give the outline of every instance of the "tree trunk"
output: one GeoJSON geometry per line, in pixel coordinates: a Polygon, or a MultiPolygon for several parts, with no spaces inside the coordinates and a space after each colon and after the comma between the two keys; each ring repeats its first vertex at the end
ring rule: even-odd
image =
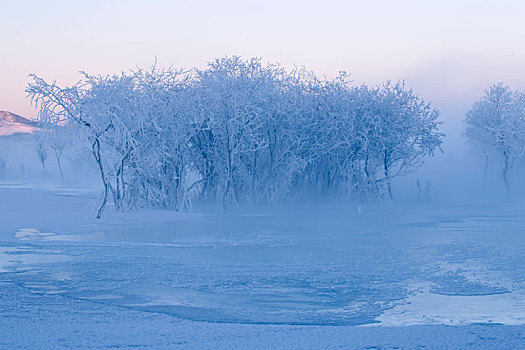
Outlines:
{"type": "Polygon", "coordinates": [[[57,161],[58,166],[62,181],[64,181],[64,178],[62,169],[61,164],[60,157],[57,151],[55,149],[54,151],[57,161]]]}
{"type": "Polygon", "coordinates": [[[488,155],[486,154],[484,154],[485,159],[484,172],[483,185],[486,185],[488,169],[488,160],[489,162],[488,155]]]}
{"type": "Polygon", "coordinates": [[[504,152],[504,162],[502,171],[502,175],[506,190],[508,192],[510,187],[509,184],[508,176],[509,166],[509,157],[507,153],[508,152],[504,152]]]}
{"type": "Polygon", "coordinates": [[[97,209],[96,219],[100,219],[103,211],[107,202],[108,188],[108,184],[106,180],[100,154],[100,143],[98,139],[95,139],[94,143],[92,145],[92,149],[95,159],[97,162],[104,187],[103,198],[98,210],[97,209]]]}

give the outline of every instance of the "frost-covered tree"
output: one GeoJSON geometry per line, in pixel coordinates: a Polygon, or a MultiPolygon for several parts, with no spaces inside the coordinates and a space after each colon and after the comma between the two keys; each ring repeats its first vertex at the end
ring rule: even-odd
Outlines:
{"type": "Polygon", "coordinates": [[[180,72],[172,69],[160,71],[155,68],[148,72],[141,71],[111,76],[94,76],[83,73],[84,79],[73,86],[62,89],[54,83],[50,84],[35,76],[27,90],[30,96],[40,107],[40,120],[49,125],[62,125],[73,128],[89,142],[92,154],[98,167],[104,189],[97,217],[101,215],[107,202],[108,195],[112,195],[113,203],[118,210],[126,210],[133,207],[150,206],[166,206],[181,199],[173,193],[171,182],[181,180],[169,172],[173,169],[165,168],[165,158],[170,156],[163,147],[169,142],[170,152],[179,140],[166,137],[165,133],[177,126],[176,116],[173,112],[176,108],[169,104],[174,103],[178,85],[183,83],[178,79],[180,72]],[[159,174],[164,174],[170,176],[167,184],[159,174]],[[164,144],[154,144],[159,138],[164,144]]]}
{"type": "Polygon", "coordinates": [[[494,155],[500,160],[502,179],[508,191],[509,188],[509,178],[511,169],[515,160],[525,154],[525,93],[513,91],[506,85],[499,83],[489,87],[466,115],[464,122],[464,135],[473,148],[479,149],[485,155],[487,163],[489,155],[494,155]]]}
{"type": "Polygon", "coordinates": [[[397,176],[403,175],[421,164],[425,156],[432,156],[436,150],[440,147],[442,135],[437,131],[437,123],[438,112],[420,98],[411,90],[405,89],[404,83],[400,82],[396,84],[386,83],[377,91],[377,113],[371,124],[375,127],[370,140],[371,150],[380,161],[380,172],[382,176],[376,180],[386,185],[389,197],[392,198],[391,185],[391,179],[397,176]]]}
{"type": "Polygon", "coordinates": [[[438,112],[420,98],[411,90],[407,90],[402,82],[395,84],[387,83],[380,87],[370,88],[366,86],[354,87],[350,85],[344,73],[334,81],[322,84],[321,91],[316,99],[315,116],[309,119],[317,120],[309,134],[314,136],[312,140],[315,159],[307,169],[312,172],[308,177],[312,187],[325,194],[336,193],[355,194],[363,200],[373,197],[380,198],[385,196],[392,197],[391,182],[393,178],[403,175],[421,165],[425,157],[433,155],[440,147],[442,134],[438,132],[438,112]]]}
{"type": "Polygon", "coordinates": [[[205,198],[215,198],[219,195],[224,207],[230,202],[258,202],[272,200],[286,192],[294,174],[301,167],[297,152],[302,112],[305,108],[297,91],[297,82],[277,65],[263,65],[259,59],[243,60],[237,57],[219,59],[209,64],[208,69],[199,71],[193,94],[199,97],[198,106],[195,110],[201,118],[196,124],[194,146],[196,161],[201,172],[201,177],[206,180],[203,186],[203,194],[205,198]]]}

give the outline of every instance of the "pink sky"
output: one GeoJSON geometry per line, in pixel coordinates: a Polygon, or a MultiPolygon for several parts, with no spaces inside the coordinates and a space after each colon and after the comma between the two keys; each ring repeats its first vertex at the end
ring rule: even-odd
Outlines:
{"type": "Polygon", "coordinates": [[[215,57],[234,54],[246,57],[259,56],[266,60],[280,62],[289,67],[294,64],[303,65],[321,75],[332,76],[342,69],[350,72],[356,82],[377,83],[384,80],[405,78],[408,84],[443,111],[443,118],[457,125],[466,110],[488,85],[501,80],[518,89],[525,89],[525,1],[436,1],[416,0],[395,2],[389,1],[370,1],[365,4],[361,1],[201,1],[37,1],[5,1],[0,3],[0,110],[7,110],[29,117],[36,117],[36,112],[24,95],[29,73],[35,73],[49,80],[57,80],[59,84],[69,84],[79,78],[78,70],[102,74],[118,72],[138,66],[149,66],[157,56],[161,65],[202,66],[215,57]]]}

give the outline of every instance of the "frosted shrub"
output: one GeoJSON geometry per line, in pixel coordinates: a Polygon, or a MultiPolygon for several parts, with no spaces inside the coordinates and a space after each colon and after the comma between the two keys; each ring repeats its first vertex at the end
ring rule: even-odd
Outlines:
{"type": "Polygon", "coordinates": [[[94,76],[84,73],[81,81],[71,87],[61,88],[35,76],[27,91],[40,110],[39,117],[47,130],[45,140],[53,143],[52,148],[58,161],[68,142],[59,135],[85,140],[97,165],[104,188],[97,217],[101,215],[107,201],[111,200],[117,210],[126,210],[136,207],[172,207],[181,211],[195,201],[220,202],[224,208],[230,204],[268,203],[304,197],[323,198],[337,197],[364,200],[392,197],[391,180],[416,168],[440,147],[442,135],[438,131],[438,112],[401,83],[388,83],[375,88],[352,86],[344,72],[334,80],[322,80],[304,69],[287,70],[276,64],[263,64],[260,59],[244,60],[238,57],[227,57],[212,61],[205,70],[148,69],[110,76],[94,76]]]}

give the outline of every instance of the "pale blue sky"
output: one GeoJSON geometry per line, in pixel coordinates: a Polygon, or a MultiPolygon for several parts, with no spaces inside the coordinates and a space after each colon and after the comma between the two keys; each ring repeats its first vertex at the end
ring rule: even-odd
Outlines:
{"type": "Polygon", "coordinates": [[[149,66],[157,56],[160,65],[191,66],[203,67],[208,60],[225,55],[259,56],[268,61],[277,61],[289,66],[294,64],[303,65],[321,75],[333,76],[339,70],[348,70],[357,82],[377,83],[383,80],[405,78],[407,83],[442,110],[444,119],[459,121],[464,111],[489,83],[504,81],[519,89],[525,89],[525,1],[425,1],[273,1],[110,1],[16,1],[0,0],[0,108],[31,117],[36,114],[25,98],[24,88],[28,81],[27,74],[32,72],[65,85],[79,79],[78,70],[85,70],[91,73],[111,73],[132,68],[136,65],[149,66]]]}

